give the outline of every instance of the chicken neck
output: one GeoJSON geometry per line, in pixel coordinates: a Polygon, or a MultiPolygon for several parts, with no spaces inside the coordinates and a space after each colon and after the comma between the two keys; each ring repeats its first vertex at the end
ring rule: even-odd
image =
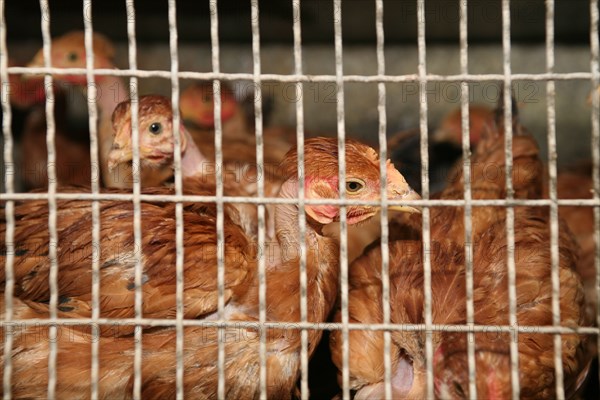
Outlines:
{"type": "Polygon", "coordinates": [[[97,104],[99,116],[98,133],[99,156],[101,167],[102,180],[105,186],[112,187],[129,188],[132,184],[132,177],[131,168],[126,165],[120,165],[111,172],[108,167],[108,157],[113,145],[113,138],[112,115],[115,108],[120,102],[129,98],[128,89],[121,78],[114,76],[103,76],[96,80],[97,94],[97,104]]]}
{"type": "Polygon", "coordinates": [[[196,144],[190,133],[185,128],[181,127],[186,139],[186,147],[181,158],[181,169],[183,177],[202,176],[208,171],[205,170],[207,159],[202,153],[196,144]]]}
{"type": "MultiPolygon", "coordinates": [[[[267,300],[276,306],[270,307],[271,314],[267,317],[273,320],[295,322],[300,321],[299,309],[300,301],[300,242],[301,238],[298,223],[299,210],[297,205],[291,204],[280,204],[275,207],[275,235],[276,239],[275,248],[267,254],[268,287],[267,300]]],[[[335,301],[338,287],[339,264],[339,244],[337,240],[324,236],[321,232],[322,226],[307,220],[304,240],[306,244],[307,300],[308,304],[307,313],[307,320],[311,322],[321,322],[326,319],[335,301]]],[[[297,199],[297,180],[291,179],[283,184],[279,193],[279,198],[297,199]]]]}

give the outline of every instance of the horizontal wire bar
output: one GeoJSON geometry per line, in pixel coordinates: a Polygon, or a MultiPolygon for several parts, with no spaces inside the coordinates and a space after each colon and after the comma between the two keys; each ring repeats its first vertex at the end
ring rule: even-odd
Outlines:
{"type": "MultiPolygon", "coordinates": [[[[551,199],[474,199],[470,201],[474,207],[495,206],[503,207],[512,206],[549,206],[553,203],[551,199]]],[[[55,196],[56,200],[109,201],[133,201],[133,195],[125,193],[103,193],[96,195],[89,193],[63,193],[57,192],[55,196]]],[[[148,202],[204,202],[208,203],[217,201],[217,196],[211,195],[165,195],[141,194],[139,198],[143,201],[148,202]]],[[[449,206],[464,207],[467,201],[458,199],[433,199],[423,200],[387,200],[388,206],[420,206],[424,207],[449,206]]],[[[233,196],[218,197],[225,203],[274,204],[298,204],[298,199],[269,197],[233,196]]],[[[380,201],[365,201],[348,199],[344,200],[336,199],[305,199],[304,203],[310,205],[326,205],[349,206],[357,205],[370,206],[382,205],[380,201]]],[[[0,193],[0,201],[8,201],[12,200],[19,201],[48,200],[47,193],[0,193]]],[[[600,200],[590,199],[558,199],[556,203],[560,206],[600,207],[600,200]]]]}
{"type": "MultiPolygon", "coordinates": [[[[563,80],[589,80],[593,77],[591,72],[580,72],[558,73],[551,73],[511,74],[511,81],[529,80],[534,81],[563,80]]],[[[255,77],[254,73],[238,73],[179,71],[176,76],[181,79],[215,80],[216,79],[225,81],[242,80],[254,81],[255,77]]],[[[463,82],[504,81],[505,77],[503,74],[458,74],[450,75],[428,74],[424,76],[427,82],[450,82],[459,81],[463,82]]],[[[96,76],[113,76],[147,78],[158,78],[171,79],[171,72],[163,70],[110,69],[100,68],[93,71],[96,76]]],[[[420,79],[418,74],[392,75],[379,75],[343,75],[343,82],[367,83],[372,82],[405,83],[405,82],[418,83],[420,79]]],[[[260,80],[286,82],[323,82],[336,83],[336,75],[282,74],[259,74],[260,80]]],[[[56,68],[34,67],[8,67],[8,74],[26,74],[85,75],[86,68],[56,68]]]]}
{"type": "MultiPolygon", "coordinates": [[[[176,319],[128,318],[101,318],[95,320],[80,318],[70,318],[42,319],[38,318],[9,321],[0,321],[0,327],[4,328],[9,327],[53,326],[60,325],[68,326],[105,325],[137,326],[142,325],[149,327],[175,327],[178,323],[176,319]]],[[[543,334],[575,334],[600,335],[600,327],[581,327],[522,325],[513,326],[507,325],[475,325],[447,324],[432,324],[430,331],[452,332],[497,333],[509,333],[513,332],[543,334]]],[[[304,322],[296,322],[268,321],[263,324],[258,322],[223,320],[214,320],[184,319],[182,322],[185,327],[226,328],[256,328],[260,326],[274,329],[301,330],[305,329],[316,330],[342,330],[343,323],[327,322],[320,323],[304,322]]],[[[388,324],[378,323],[368,324],[351,323],[347,325],[350,330],[373,331],[426,331],[426,324],[388,324]]],[[[5,335],[10,333],[5,331],[5,335]]]]}

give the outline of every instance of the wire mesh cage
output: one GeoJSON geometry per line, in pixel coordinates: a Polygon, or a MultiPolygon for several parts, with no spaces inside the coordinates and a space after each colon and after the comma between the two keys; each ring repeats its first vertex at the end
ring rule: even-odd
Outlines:
{"type": "Polygon", "coordinates": [[[600,295],[600,103],[599,14],[597,1],[570,3],[563,1],[496,2],[291,0],[287,2],[228,1],[143,3],[131,0],[102,4],[88,0],[66,5],[40,0],[39,4],[0,2],[0,67],[4,167],[3,208],[3,397],[300,398],[505,398],[597,396],[600,295]],[[453,175],[436,176],[432,123],[453,106],[459,108],[453,175]],[[200,107],[209,103],[209,158],[187,159],[195,146],[186,112],[200,107]],[[250,98],[249,136],[242,151],[226,127],[231,97],[250,98]],[[68,121],[90,133],[83,142],[88,159],[65,166],[64,154],[75,154],[63,132],[62,107],[68,121]],[[114,179],[121,185],[107,185],[108,152],[125,151],[130,168],[114,179]],[[498,107],[483,126],[479,146],[474,141],[474,98],[498,107]],[[410,152],[400,153],[392,132],[418,124],[410,152]],[[268,158],[276,136],[294,150],[280,163],[268,158]],[[199,102],[185,103],[182,87],[208,81],[199,102]],[[56,38],[79,27],[78,51],[67,51],[56,38]],[[565,166],[580,158],[590,159],[584,182],[565,166]],[[156,152],[150,139],[170,131],[170,148],[156,152]],[[42,49],[26,67],[11,62],[34,54],[41,22],[42,49]],[[36,112],[16,105],[21,92],[38,100],[36,112]],[[226,167],[226,159],[248,149],[254,159],[226,167]],[[143,183],[167,171],[166,188],[150,189],[143,183]],[[33,125],[40,139],[26,147],[20,133],[33,125]],[[65,175],[83,177],[84,186],[65,186],[65,175]],[[269,131],[271,114],[276,123],[289,122],[291,129],[269,131]],[[571,223],[566,212],[577,209],[590,212],[571,223]],[[41,153],[43,163],[25,171],[23,165],[41,153]],[[168,109],[158,120],[150,111],[164,103],[168,109]],[[267,173],[271,168],[286,177],[274,184],[267,173]],[[360,176],[362,166],[377,170],[375,178],[360,176]],[[420,212],[402,220],[392,210],[420,212]],[[115,47],[97,36],[100,31],[117,42],[115,47]],[[28,182],[41,182],[39,190],[27,191],[28,182]],[[352,226],[376,214],[373,224],[352,226]],[[323,226],[333,223],[332,233],[323,233],[323,226]],[[418,230],[410,238],[402,226],[418,230]],[[373,245],[356,239],[364,233],[373,245]],[[116,142],[125,131],[126,146],[116,142]],[[199,173],[205,182],[189,180],[199,173]],[[337,174],[325,176],[332,164],[337,174]]]}

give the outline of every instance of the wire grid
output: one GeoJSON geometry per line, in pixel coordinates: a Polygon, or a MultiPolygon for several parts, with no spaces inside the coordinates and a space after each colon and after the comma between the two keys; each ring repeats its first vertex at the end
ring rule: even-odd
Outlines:
{"type": "MultiPolygon", "coordinates": [[[[593,91],[592,96],[592,112],[591,116],[592,124],[592,136],[591,140],[592,152],[592,159],[593,199],[600,199],[600,104],[600,100],[598,91],[593,91]]],[[[592,74],[592,87],[597,87],[600,83],[600,41],[598,36],[599,32],[599,19],[598,1],[590,0],[590,46],[591,54],[590,67],[592,74]]],[[[596,284],[596,298],[600,300],[600,207],[594,207],[594,234],[595,256],[596,284]]],[[[596,325],[600,327],[600,306],[597,307],[596,325]]],[[[598,348],[600,348],[600,333],[596,336],[598,348]]]]}
{"type": "MultiPolygon", "coordinates": [[[[418,38],[418,73],[397,76],[385,75],[383,0],[375,0],[377,41],[377,74],[368,76],[343,74],[342,0],[333,0],[336,71],[335,75],[308,75],[303,73],[300,13],[300,0],[292,0],[294,15],[294,75],[262,74],[260,60],[259,1],[251,0],[253,73],[220,73],[217,0],[210,0],[211,24],[212,72],[179,71],[177,44],[176,1],[168,0],[171,71],[143,70],[137,68],[134,0],[126,0],[128,17],[129,70],[95,69],[92,48],[92,18],[84,18],[86,57],[86,68],[57,69],[51,66],[50,14],[47,0],[39,0],[44,17],[41,22],[45,63],[43,68],[8,67],[4,2],[0,2],[0,78],[7,83],[9,74],[43,73],[46,85],[52,82],[52,75],[85,75],[89,84],[88,104],[92,163],[97,163],[97,111],[94,81],[100,75],[130,77],[133,159],[139,165],[137,82],[139,78],[157,77],[171,80],[174,130],[179,130],[179,78],[213,80],[214,93],[220,93],[220,81],[250,80],[255,83],[256,156],[258,168],[263,166],[262,116],[260,82],[264,80],[295,83],[301,95],[304,82],[332,82],[337,84],[337,131],[339,155],[340,200],[313,200],[304,198],[303,173],[304,110],[302,102],[296,102],[299,192],[298,199],[265,198],[263,177],[258,180],[258,197],[224,197],[221,170],[216,168],[216,196],[183,195],[179,135],[175,131],[175,195],[142,195],[138,170],[134,169],[133,194],[100,194],[98,180],[91,176],[92,193],[56,193],[53,91],[46,91],[46,106],[49,185],[47,193],[15,193],[12,166],[13,143],[7,85],[1,85],[6,193],[0,193],[0,200],[6,202],[6,247],[5,317],[0,326],[10,330],[15,324],[48,326],[52,338],[58,325],[96,325],[116,322],[136,326],[133,398],[141,398],[142,326],[176,326],[176,382],[178,399],[183,398],[183,328],[188,326],[254,328],[256,323],[232,322],[224,319],[224,247],[218,249],[218,321],[183,320],[183,264],[184,260],[182,202],[217,202],[217,239],[223,243],[223,207],[226,202],[258,204],[259,247],[265,240],[265,204],[336,205],[341,207],[340,267],[342,323],[312,323],[307,321],[307,295],[305,217],[301,212],[298,221],[301,234],[300,252],[301,320],[295,327],[301,330],[301,397],[308,399],[308,330],[341,330],[343,335],[343,399],[349,398],[349,331],[354,330],[384,331],[385,397],[391,399],[391,331],[426,331],[427,395],[433,397],[433,350],[431,335],[434,331],[465,332],[472,340],[475,332],[486,332],[489,326],[473,324],[472,206],[494,206],[507,208],[507,225],[509,289],[509,325],[494,327],[495,331],[514,334],[535,331],[554,335],[556,384],[556,397],[564,398],[560,334],[595,334],[600,345],[599,327],[560,327],[560,287],[558,277],[558,206],[594,206],[597,293],[600,299],[600,100],[597,90],[592,95],[592,147],[594,199],[557,199],[556,183],[555,80],[589,80],[595,88],[600,82],[600,46],[598,36],[599,14],[597,0],[590,0],[591,72],[554,73],[554,0],[546,0],[546,72],[539,74],[511,74],[510,0],[502,0],[502,38],[504,69],[502,74],[472,74],[468,73],[467,1],[460,2],[460,74],[448,75],[428,74],[426,69],[425,0],[417,0],[418,38]],[[92,317],[88,319],[57,318],[57,263],[56,246],[50,246],[50,319],[13,320],[14,260],[14,201],[44,199],[48,201],[50,242],[56,244],[56,201],[64,199],[91,200],[93,226],[92,237],[96,243],[100,240],[100,200],[132,201],[134,205],[134,242],[141,246],[141,201],[176,202],[176,287],[177,311],[175,319],[149,319],[142,316],[142,259],[137,255],[135,270],[135,317],[115,320],[99,317],[99,254],[95,254],[92,264],[92,317]],[[514,206],[550,206],[553,326],[525,326],[517,325],[514,246],[514,206]],[[550,199],[530,200],[514,199],[512,187],[512,128],[511,83],[519,80],[546,81],[550,191],[550,199]],[[471,199],[468,117],[468,83],[503,81],[507,198],[497,200],[475,200],[471,199]],[[386,138],[385,83],[418,82],[421,89],[420,116],[423,201],[388,201],[385,196],[386,170],[386,138]],[[390,322],[388,225],[386,205],[423,205],[423,262],[425,277],[425,324],[395,324],[390,322]],[[344,198],[345,146],[344,87],[345,82],[372,82],[378,84],[379,136],[381,164],[381,202],[350,201],[344,198]],[[441,325],[432,323],[430,239],[430,206],[462,206],[465,210],[465,248],[467,291],[467,325],[441,325]],[[461,82],[464,193],[464,200],[429,199],[427,102],[424,91],[426,82],[461,82]],[[381,226],[383,324],[362,324],[348,323],[348,250],[345,206],[356,205],[382,205],[381,226]]],[[[260,322],[264,328],[290,328],[288,323],[266,320],[265,261],[260,257],[258,266],[260,322]]],[[[216,163],[222,163],[221,97],[214,96],[216,163]]],[[[10,399],[12,338],[10,334],[5,336],[4,397],[10,399]]],[[[511,339],[511,376],[513,399],[519,399],[518,343],[511,339]]],[[[50,341],[48,397],[55,398],[57,341],[50,341]]],[[[260,335],[260,398],[267,398],[266,371],[266,335],[260,335]]],[[[469,398],[476,398],[474,340],[468,342],[469,398]]],[[[98,397],[98,342],[92,341],[91,397],[98,397]]],[[[224,344],[220,340],[218,355],[218,398],[226,397],[224,376],[225,358],[224,344]]],[[[91,0],[84,0],[84,10],[91,11],[91,0]]],[[[600,325],[600,306],[597,311],[597,321],[600,325]]]]}
{"type": "MultiPolygon", "coordinates": [[[[58,286],[57,282],[58,274],[57,251],[58,240],[56,223],[57,207],[55,195],[57,186],[55,164],[56,157],[55,152],[55,144],[54,97],[52,91],[46,94],[46,108],[47,132],[46,139],[48,163],[47,169],[48,177],[48,209],[49,249],[48,256],[50,265],[49,282],[50,295],[49,308],[50,321],[54,321],[57,316],[58,292],[58,286]]],[[[48,382],[48,398],[55,399],[56,373],[57,343],[55,339],[57,334],[57,324],[49,325],[49,331],[48,382]]],[[[51,68],[51,56],[50,15],[48,11],[47,18],[42,18],[41,26],[43,42],[44,65],[51,68]]],[[[51,75],[46,75],[44,79],[47,86],[52,86],[53,79],[51,75]]],[[[49,9],[47,0],[40,0],[40,10],[49,9]]]]}
{"type": "MultiPolygon", "coordinates": [[[[298,213],[299,236],[300,242],[298,243],[300,252],[300,274],[299,278],[301,295],[300,302],[300,319],[302,323],[306,323],[308,310],[307,297],[307,250],[305,237],[306,233],[306,219],[304,213],[298,213]]],[[[296,101],[296,133],[298,181],[298,205],[299,209],[304,209],[305,196],[304,189],[304,110],[302,101],[296,101]]],[[[295,74],[302,74],[302,50],[301,25],[300,0],[293,0],[292,6],[293,11],[294,58],[295,74]]],[[[300,388],[302,400],[306,400],[309,396],[308,379],[308,331],[302,328],[301,333],[301,375],[300,379],[301,383],[300,388]]],[[[301,82],[296,83],[297,92],[303,99],[303,86],[301,82]]]]}
{"type": "MultiPolygon", "coordinates": [[[[465,208],[464,206],[465,250],[465,261],[466,299],[467,303],[466,308],[467,313],[466,318],[467,325],[474,325],[473,280],[473,248],[472,225],[472,208],[470,146],[469,121],[469,91],[468,84],[464,82],[461,85],[462,142],[463,160],[463,173],[465,208]]],[[[460,47],[460,63],[461,73],[465,74],[468,73],[468,17],[467,2],[465,1],[460,3],[460,19],[459,23],[460,47]]],[[[469,385],[469,393],[472,398],[477,398],[477,392],[475,382],[475,339],[473,333],[469,333],[467,342],[468,344],[468,363],[469,385]]]]}
{"type": "MultiPolygon", "coordinates": [[[[511,70],[510,4],[509,0],[502,0],[502,35],[504,82],[503,98],[504,118],[505,154],[506,198],[511,200],[514,196],[512,177],[513,162],[512,155],[513,130],[512,118],[512,96],[511,87],[512,83],[511,70]]],[[[508,207],[506,211],[507,268],[508,269],[509,299],[509,325],[518,324],[516,313],[517,308],[516,279],[516,271],[514,249],[515,238],[514,225],[514,208],[508,207]]],[[[516,334],[510,341],[511,380],[513,399],[519,399],[520,389],[518,367],[518,335],[516,334]]]]}
{"type": "MultiPolygon", "coordinates": [[[[98,110],[95,102],[90,100],[96,98],[96,87],[94,84],[95,78],[93,74],[94,61],[93,44],[91,18],[84,18],[85,28],[86,67],[86,76],[87,80],[90,84],[88,89],[94,96],[88,96],[88,104],[90,139],[90,162],[94,165],[98,165],[98,136],[97,132],[98,114],[98,110]]],[[[96,323],[92,326],[98,328],[97,321],[100,316],[100,246],[94,246],[92,264],[92,314],[91,319],[96,323]]],[[[91,367],[91,398],[98,398],[99,364],[99,341],[93,341],[91,345],[92,364],[91,367]]],[[[100,243],[100,205],[98,201],[92,201],[92,243],[100,243]]],[[[97,195],[100,190],[100,182],[96,179],[91,178],[91,190],[92,194],[97,195]]],[[[84,4],[83,12],[88,8],[91,14],[91,2],[87,0],[84,4]]],[[[138,122],[132,120],[132,124],[138,122]]]]}
{"type": "MultiPolygon", "coordinates": [[[[382,279],[382,295],[383,323],[390,323],[390,312],[389,247],[389,234],[387,200],[387,170],[386,166],[387,154],[387,140],[386,136],[387,126],[386,101],[386,88],[384,83],[380,82],[378,85],[378,105],[379,127],[378,135],[381,179],[380,184],[381,209],[380,214],[381,241],[382,279]]],[[[384,25],[383,21],[384,9],[383,0],[376,0],[375,9],[376,7],[377,63],[377,70],[378,74],[385,74],[384,31],[384,25]]],[[[391,335],[391,331],[384,331],[384,393],[386,398],[392,398],[392,384],[391,335]]]]}
{"type": "MultiPolygon", "coordinates": [[[[14,210],[14,201],[7,201],[5,205],[6,233],[6,255],[5,272],[6,277],[5,286],[5,314],[4,321],[9,327],[12,323],[13,313],[14,273],[13,264],[14,266],[14,229],[15,225],[14,210]]],[[[12,114],[8,94],[9,88],[5,85],[1,85],[0,91],[3,116],[3,122],[2,126],[4,147],[4,158],[5,167],[13,164],[13,142],[11,130],[12,114]]],[[[3,82],[9,82],[7,69],[8,61],[6,39],[5,6],[4,2],[0,2],[0,80],[3,82]]],[[[3,388],[4,398],[9,398],[11,389],[12,360],[11,358],[13,342],[13,336],[11,331],[4,337],[4,355],[3,388]]],[[[5,185],[7,193],[14,193],[14,178],[13,174],[5,173],[5,185]]]]}
{"type": "MultiPolygon", "coordinates": [[[[211,24],[211,35],[212,67],[214,72],[220,72],[220,52],[218,32],[218,12],[216,0],[211,0],[210,4],[211,24]]],[[[218,301],[218,319],[224,320],[224,292],[225,288],[224,275],[224,251],[223,246],[218,246],[217,253],[217,265],[218,275],[217,279],[218,301]]],[[[221,109],[221,96],[214,96],[215,136],[215,162],[218,166],[222,161],[222,132],[221,109]]],[[[218,358],[217,362],[218,370],[218,398],[225,398],[224,374],[225,358],[225,353],[224,344],[219,341],[218,346],[218,358]]],[[[216,200],[217,216],[216,226],[218,243],[224,243],[223,218],[223,201],[216,200]]],[[[223,196],[223,190],[222,173],[220,168],[216,168],[216,192],[217,198],[223,196]]],[[[214,93],[220,93],[220,82],[215,79],[213,87],[214,93]]],[[[218,333],[221,338],[222,331],[220,327],[218,333]]]]}
{"type": "MultiPolygon", "coordinates": [[[[424,0],[418,0],[417,7],[418,29],[418,68],[420,95],[420,153],[422,165],[421,176],[422,174],[422,199],[425,201],[429,200],[429,165],[428,142],[428,107],[425,90],[427,82],[426,71],[425,8],[425,4],[424,0]]],[[[427,204],[424,204],[422,215],[422,237],[424,281],[424,314],[426,338],[425,344],[427,397],[432,399],[434,395],[433,356],[432,330],[430,330],[432,323],[431,275],[431,257],[430,210],[427,204]]]]}

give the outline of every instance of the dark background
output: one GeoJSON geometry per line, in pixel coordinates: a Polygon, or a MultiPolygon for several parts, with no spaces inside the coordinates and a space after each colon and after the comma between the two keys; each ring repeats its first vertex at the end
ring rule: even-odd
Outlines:
{"type": "MultiPolygon", "coordinates": [[[[585,0],[556,0],[555,5],[555,38],[557,43],[589,43],[589,2],[585,0]]],[[[520,43],[543,42],[545,37],[545,5],[543,0],[520,0],[511,2],[511,29],[512,41],[520,43]]],[[[261,41],[265,43],[292,43],[293,37],[292,26],[294,12],[291,1],[273,0],[263,0],[259,2],[261,41]]],[[[356,44],[362,43],[367,44],[375,42],[375,9],[373,0],[344,0],[341,9],[344,41],[356,44]]],[[[388,0],[384,2],[385,43],[415,43],[417,35],[417,19],[416,0],[388,0]]],[[[333,0],[302,0],[301,4],[302,40],[309,44],[333,42],[333,14],[339,15],[339,10],[333,11],[333,0]]],[[[459,0],[427,0],[425,7],[427,41],[458,42],[459,0]]],[[[501,0],[469,1],[469,43],[501,42],[501,0]]],[[[210,43],[210,12],[208,0],[202,1],[189,0],[177,2],[179,42],[210,43]]],[[[218,1],[220,41],[231,43],[251,42],[250,1],[238,0],[218,1]]],[[[6,1],[6,18],[9,39],[41,39],[40,28],[40,6],[37,0],[6,1]]],[[[140,41],[164,40],[168,38],[167,1],[136,1],[135,10],[137,17],[137,36],[140,41]]],[[[103,0],[94,2],[91,13],[86,9],[85,16],[93,15],[93,27],[105,33],[113,40],[123,40],[126,36],[126,15],[133,15],[126,10],[125,0],[103,0]]],[[[53,36],[78,28],[83,29],[83,4],[81,0],[50,1],[51,28],[53,36]]]]}

